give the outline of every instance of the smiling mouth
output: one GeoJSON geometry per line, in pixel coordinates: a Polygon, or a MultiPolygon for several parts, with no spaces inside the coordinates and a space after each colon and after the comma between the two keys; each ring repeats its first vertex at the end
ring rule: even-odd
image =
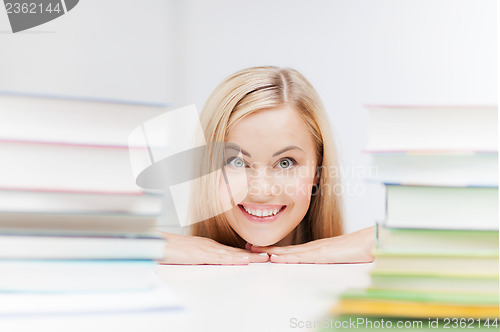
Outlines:
{"type": "Polygon", "coordinates": [[[287,207],[287,205],[268,205],[256,204],[252,205],[242,204],[238,204],[238,206],[247,219],[254,222],[271,222],[277,219],[283,212],[287,207]]]}

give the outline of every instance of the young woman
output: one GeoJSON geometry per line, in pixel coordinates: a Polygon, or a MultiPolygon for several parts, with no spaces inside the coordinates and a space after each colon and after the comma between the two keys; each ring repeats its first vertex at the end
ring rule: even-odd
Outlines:
{"type": "Polygon", "coordinates": [[[343,235],[342,199],[336,150],[328,123],[328,117],[315,90],[303,76],[293,69],[272,67],[254,67],[237,72],[221,83],[211,95],[201,114],[201,121],[207,143],[222,142],[219,148],[213,148],[200,164],[221,170],[201,179],[193,197],[193,211],[199,221],[191,226],[191,236],[164,233],[167,240],[165,264],[246,264],[253,262],[298,263],[349,263],[373,261],[372,251],[375,240],[374,227],[343,235]]]}

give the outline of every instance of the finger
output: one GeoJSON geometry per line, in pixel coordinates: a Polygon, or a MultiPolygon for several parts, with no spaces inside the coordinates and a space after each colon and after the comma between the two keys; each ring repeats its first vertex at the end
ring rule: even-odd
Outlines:
{"type": "Polygon", "coordinates": [[[205,249],[209,248],[217,250],[224,250],[236,252],[245,253],[250,253],[250,251],[242,248],[239,248],[221,244],[215,241],[211,240],[207,242],[202,244],[202,247],[200,244],[200,248],[204,248],[205,249]]]}
{"type": "Polygon", "coordinates": [[[187,250],[168,250],[168,247],[166,251],[168,253],[160,263],[161,264],[201,265],[248,265],[252,259],[252,261],[259,262],[265,260],[257,254],[251,254],[246,252],[240,253],[236,253],[231,251],[219,250],[208,250],[201,251],[194,255],[190,249],[191,248],[184,248],[187,250]],[[250,260],[250,255],[257,255],[253,257],[250,260]]]}
{"type": "Polygon", "coordinates": [[[178,265],[193,265],[206,264],[204,255],[206,254],[204,253],[201,255],[192,252],[191,248],[187,247],[183,248],[176,248],[176,246],[170,245],[166,245],[165,254],[163,258],[159,263],[161,264],[178,265]]]}
{"type": "Polygon", "coordinates": [[[256,254],[258,253],[254,253],[250,254],[250,262],[253,263],[264,263],[268,261],[269,261],[269,255],[266,253],[262,253],[256,254]]]}
{"type": "Polygon", "coordinates": [[[251,245],[250,247],[250,251],[256,253],[266,253],[269,249],[270,251],[272,247],[262,247],[251,245]]]}
{"type": "Polygon", "coordinates": [[[245,248],[247,250],[251,250],[252,245],[250,243],[246,243],[245,248]]]}
{"type": "Polygon", "coordinates": [[[252,246],[251,249],[252,252],[260,253],[265,252],[271,255],[272,254],[291,254],[303,251],[304,249],[305,248],[301,245],[295,245],[291,246],[284,246],[286,247],[272,246],[264,247],[252,246]]]}
{"type": "Polygon", "coordinates": [[[237,254],[225,253],[227,254],[213,253],[207,253],[206,257],[202,258],[203,264],[216,265],[247,265],[250,263],[250,259],[249,254],[237,254]]]}
{"type": "Polygon", "coordinates": [[[294,264],[301,263],[301,259],[300,255],[296,254],[282,254],[278,255],[273,253],[270,257],[271,262],[274,263],[290,263],[294,264]]]}
{"type": "Polygon", "coordinates": [[[250,251],[240,248],[230,247],[232,246],[227,246],[216,243],[212,244],[210,244],[207,246],[205,245],[202,247],[199,248],[204,248],[205,250],[208,248],[218,251],[226,251],[231,252],[244,253],[248,254],[251,252],[250,251]]]}
{"type": "Polygon", "coordinates": [[[214,253],[225,255],[232,255],[245,256],[249,256],[250,262],[254,263],[267,262],[269,259],[269,255],[266,253],[253,253],[244,249],[228,247],[229,248],[221,248],[217,247],[214,253]]]}
{"type": "Polygon", "coordinates": [[[272,254],[270,257],[271,262],[276,263],[287,263],[291,264],[308,263],[321,263],[316,256],[313,251],[305,251],[291,254],[272,254]]]}
{"type": "Polygon", "coordinates": [[[206,262],[206,264],[235,265],[246,265],[251,262],[252,263],[263,263],[269,261],[269,256],[265,253],[260,254],[247,252],[240,248],[241,252],[236,253],[236,252],[218,249],[217,251],[211,252],[208,255],[206,262]]]}

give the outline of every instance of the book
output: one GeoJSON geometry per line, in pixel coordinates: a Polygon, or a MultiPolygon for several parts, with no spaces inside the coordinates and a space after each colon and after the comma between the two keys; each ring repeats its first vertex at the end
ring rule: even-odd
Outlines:
{"type": "Polygon", "coordinates": [[[0,174],[0,189],[7,189],[49,191],[63,191],[105,193],[127,193],[131,194],[144,193],[143,189],[136,185],[135,178],[130,165],[130,159],[127,147],[110,147],[46,143],[19,141],[0,141],[0,149],[2,153],[2,174],[0,174]]]}
{"type": "Polygon", "coordinates": [[[136,291],[146,290],[152,288],[152,272],[157,264],[154,260],[45,260],[37,259],[30,260],[0,259],[0,292],[40,293],[71,292],[79,293],[84,292],[103,292],[136,291]]]}
{"type": "Polygon", "coordinates": [[[338,320],[345,316],[372,317],[378,319],[391,319],[397,317],[409,319],[423,319],[427,320],[438,318],[492,319],[498,318],[500,309],[498,299],[498,294],[492,295],[460,294],[434,292],[402,291],[371,289],[350,289],[341,294],[337,305],[330,311],[338,320]]]}
{"type": "Polygon", "coordinates": [[[355,327],[359,331],[373,330],[373,321],[379,325],[385,320],[394,327],[423,331],[455,329],[465,329],[463,320],[458,326],[452,326],[452,319],[467,319],[468,328],[481,328],[483,322],[493,319],[495,328],[498,328],[499,309],[498,190],[498,149],[497,106],[369,105],[370,121],[370,132],[366,150],[372,154],[373,161],[369,181],[383,183],[386,189],[386,219],[377,228],[377,246],[373,252],[375,259],[370,275],[371,283],[369,289],[345,291],[333,309],[333,319],[342,324],[355,319],[368,321],[368,325],[355,327]]]}
{"type": "Polygon", "coordinates": [[[491,230],[498,230],[499,226],[498,203],[498,188],[482,187],[441,187],[419,186],[386,185],[386,200],[387,204],[385,226],[392,227],[411,228],[446,229],[491,230]]]}
{"type": "Polygon", "coordinates": [[[113,292],[114,291],[98,292],[58,292],[20,293],[0,292],[0,314],[3,318],[22,315],[25,319],[32,316],[49,315],[59,315],[78,314],[83,315],[100,314],[132,314],[152,312],[163,313],[173,311],[180,311],[184,310],[184,305],[171,289],[163,285],[142,290],[113,292]]]}
{"type": "Polygon", "coordinates": [[[470,296],[485,300],[487,295],[493,296],[498,304],[499,284],[499,280],[498,275],[468,275],[466,270],[463,274],[439,274],[435,272],[420,273],[408,272],[402,270],[399,272],[387,272],[375,270],[371,272],[371,283],[370,288],[379,291],[399,291],[401,294],[419,292],[423,294],[431,293],[434,294],[453,294],[457,296],[470,296]]]}
{"type": "Polygon", "coordinates": [[[2,212],[0,215],[0,233],[9,234],[18,234],[20,233],[46,235],[56,235],[107,236],[149,236],[156,231],[158,224],[158,219],[156,215],[135,215],[124,213],[87,213],[83,214],[75,213],[56,213],[2,212]]]}
{"type": "Polygon", "coordinates": [[[370,176],[366,181],[390,184],[413,185],[466,187],[470,186],[481,187],[498,187],[498,153],[480,153],[474,152],[464,153],[445,153],[415,152],[407,151],[409,152],[391,153],[373,153],[370,176]]]}
{"type": "Polygon", "coordinates": [[[60,143],[72,145],[81,145],[119,147],[129,147],[128,137],[134,128],[146,121],[167,111],[167,107],[142,104],[115,103],[98,101],[12,95],[6,94],[0,94],[0,139],[14,141],[45,142],[60,143]]]}
{"type": "Polygon", "coordinates": [[[369,126],[370,130],[369,137],[366,147],[367,152],[433,151],[438,152],[462,152],[466,151],[497,152],[498,148],[497,138],[498,134],[497,122],[498,118],[496,106],[465,106],[385,105],[367,105],[370,117],[369,126]]]}
{"type": "Polygon", "coordinates": [[[464,317],[478,319],[495,318],[499,316],[500,307],[498,305],[466,305],[457,303],[453,304],[436,302],[423,303],[415,301],[383,300],[358,298],[360,299],[345,299],[340,302],[332,313],[338,315],[350,315],[362,313],[366,316],[408,317],[411,318],[441,318],[464,317]]]}
{"type": "Polygon", "coordinates": [[[0,303],[0,316],[5,317],[66,317],[114,314],[154,315],[182,309],[178,301],[166,287],[159,288],[153,271],[165,253],[165,240],[157,230],[158,221],[162,211],[162,196],[160,191],[146,191],[137,185],[131,163],[134,155],[147,155],[147,147],[129,140],[130,133],[146,121],[168,111],[165,107],[146,105],[6,95],[0,94],[0,148],[2,152],[2,173],[0,177],[0,303]]]}
{"type": "Polygon", "coordinates": [[[498,294],[477,294],[447,293],[436,291],[417,291],[384,290],[369,288],[365,289],[349,289],[340,294],[337,305],[333,307],[329,316],[317,321],[320,326],[319,332],[334,329],[365,331],[369,331],[385,329],[399,329],[421,331],[439,331],[481,329],[498,329],[500,311],[498,294]]]}
{"type": "Polygon", "coordinates": [[[0,259],[72,259],[76,260],[83,259],[87,260],[94,259],[138,259],[161,260],[164,255],[165,239],[159,235],[146,237],[140,236],[128,236],[124,237],[114,236],[84,236],[80,235],[70,236],[66,235],[62,236],[23,233],[21,234],[0,234],[0,259]]]}
{"type": "Polygon", "coordinates": [[[0,190],[0,226],[3,218],[2,213],[7,212],[46,213],[94,214],[107,214],[105,213],[157,216],[161,214],[161,205],[162,195],[154,193],[139,193],[124,194],[118,193],[114,194],[96,193],[74,192],[19,190],[0,190]]]}
{"type": "Polygon", "coordinates": [[[365,289],[349,289],[345,291],[339,296],[339,300],[350,299],[371,299],[380,300],[403,301],[419,302],[424,303],[431,302],[445,304],[447,303],[465,305],[477,305],[498,306],[499,298],[498,292],[495,294],[471,294],[453,293],[429,291],[421,291],[417,290],[413,291],[384,290],[373,288],[369,288],[365,289]]]}
{"type": "Polygon", "coordinates": [[[498,250],[489,250],[469,252],[465,251],[459,252],[455,251],[451,251],[447,253],[443,252],[437,254],[406,251],[388,251],[379,249],[375,249],[373,253],[376,256],[372,272],[400,272],[411,273],[417,275],[440,274],[453,274],[458,275],[465,274],[471,276],[490,276],[498,278],[499,272],[499,254],[498,250]],[[466,266],[466,271],[463,270],[466,266]]]}
{"type": "Polygon", "coordinates": [[[467,230],[421,229],[399,228],[387,227],[379,224],[377,227],[377,247],[385,251],[409,251],[414,252],[439,254],[441,252],[447,253],[451,251],[457,252],[492,251],[498,250],[499,246],[499,231],[489,231],[467,230]]]}

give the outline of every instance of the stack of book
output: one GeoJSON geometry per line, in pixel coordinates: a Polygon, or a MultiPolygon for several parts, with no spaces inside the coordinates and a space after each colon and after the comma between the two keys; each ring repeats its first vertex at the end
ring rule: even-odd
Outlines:
{"type": "Polygon", "coordinates": [[[0,295],[9,305],[1,306],[0,313],[4,315],[14,314],[109,311],[155,308],[166,303],[153,298],[149,292],[157,287],[153,272],[157,260],[162,260],[164,252],[164,240],[157,230],[157,221],[161,213],[162,196],[158,193],[146,192],[136,185],[129,157],[129,149],[142,149],[142,147],[128,147],[128,136],[133,129],[148,119],[165,112],[165,108],[141,105],[10,95],[0,95],[0,149],[2,158],[0,177],[0,295]],[[107,292],[106,300],[89,297],[88,293],[107,292]],[[132,301],[125,300],[126,294],[133,295],[132,301]],[[71,306],[67,300],[75,300],[71,306]]]}
{"type": "Polygon", "coordinates": [[[419,330],[486,328],[499,328],[499,253],[497,107],[439,106],[369,106],[371,120],[369,141],[367,149],[373,156],[375,174],[371,180],[384,184],[386,188],[386,219],[377,226],[377,245],[370,287],[362,290],[350,290],[343,293],[333,311],[337,320],[343,322],[359,318],[372,323],[355,326],[359,330],[380,328],[381,321],[409,329],[419,330]]]}

